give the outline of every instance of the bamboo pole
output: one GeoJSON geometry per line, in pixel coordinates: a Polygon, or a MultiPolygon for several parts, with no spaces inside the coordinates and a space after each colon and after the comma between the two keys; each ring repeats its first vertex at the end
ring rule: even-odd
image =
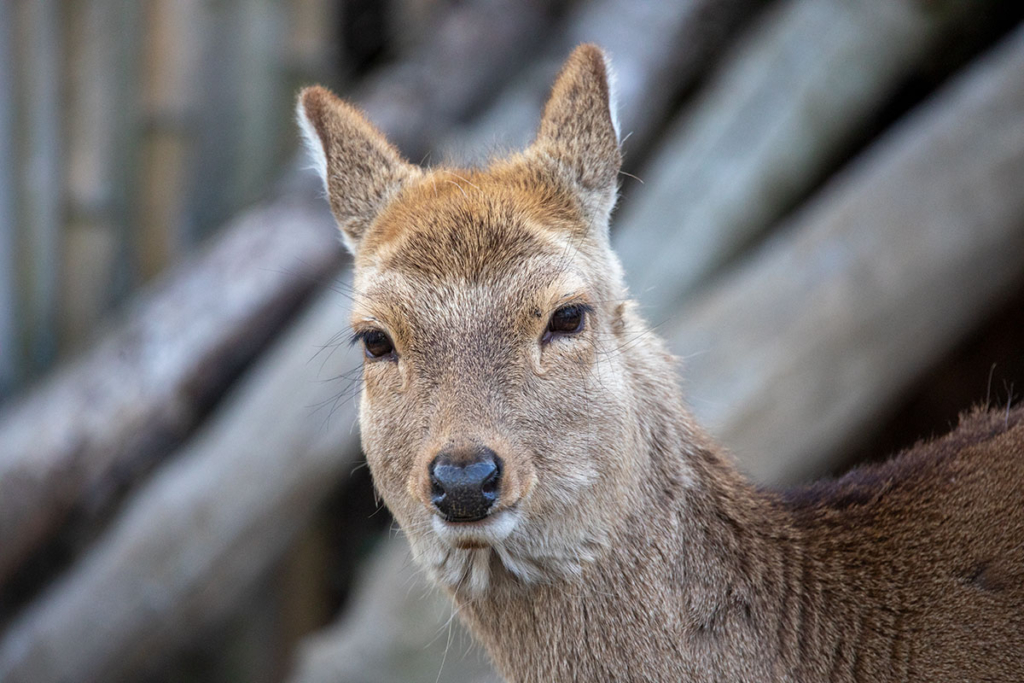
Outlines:
{"type": "Polygon", "coordinates": [[[24,164],[19,190],[23,202],[21,239],[26,248],[25,309],[30,342],[27,359],[34,372],[42,371],[56,358],[59,305],[59,282],[62,250],[61,237],[61,205],[63,200],[61,132],[60,114],[62,103],[60,57],[62,53],[60,3],[56,0],[39,0],[16,6],[20,49],[23,73],[19,79],[25,103],[24,115],[21,122],[24,132],[18,136],[25,141],[22,151],[24,164]]]}
{"type": "Polygon", "coordinates": [[[14,137],[14,120],[16,108],[15,87],[14,83],[13,14],[10,3],[0,3],[0,404],[12,392],[19,379],[22,351],[18,339],[16,314],[18,285],[18,271],[16,267],[17,237],[17,212],[14,189],[17,176],[15,162],[14,137]]]}
{"type": "Polygon", "coordinates": [[[182,257],[188,248],[194,246],[186,229],[184,192],[187,186],[192,134],[191,125],[196,113],[197,105],[194,88],[201,64],[204,10],[196,0],[156,0],[147,4],[143,24],[145,33],[143,78],[141,87],[143,126],[141,139],[138,226],[138,252],[140,273],[143,279],[148,280],[182,257]]]}
{"type": "Polygon", "coordinates": [[[67,142],[67,160],[63,172],[67,188],[63,239],[65,246],[62,256],[61,329],[61,353],[72,353],[82,348],[101,317],[110,308],[116,257],[119,252],[120,232],[114,221],[113,200],[118,174],[112,162],[118,132],[115,127],[117,98],[115,42],[110,39],[109,31],[119,9],[116,0],[85,0],[67,6],[69,24],[76,29],[68,32],[68,57],[66,64],[69,84],[67,108],[63,119],[67,142]]]}

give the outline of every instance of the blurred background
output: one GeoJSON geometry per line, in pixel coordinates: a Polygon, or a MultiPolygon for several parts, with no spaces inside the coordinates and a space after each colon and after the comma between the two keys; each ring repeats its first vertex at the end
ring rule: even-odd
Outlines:
{"type": "Polygon", "coordinates": [[[683,361],[683,382],[693,410],[754,478],[769,485],[793,484],[882,457],[954,427],[959,413],[979,404],[1005,410],[1024,385],[1024,5],[1006,0],[519,0],[0,0],[0,682],[496,681],[445,601],[411,565],[404,539],[375,499],[358,447],[359,358],[346,347],[348,264],[317,180],[299,149],[292,111],[298,87],[320,81],[356,102],[415,163],[476,163],[529,143],[557,68],[576,44],[593,41],[608,49],[617,72],[625,164],[613,238],[643,311],[683,361]]]}

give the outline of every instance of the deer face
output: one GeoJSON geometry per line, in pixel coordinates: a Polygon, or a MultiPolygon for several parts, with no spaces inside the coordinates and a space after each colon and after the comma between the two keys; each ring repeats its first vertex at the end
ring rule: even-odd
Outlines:
{"type": "Polygon", "coordinates": [[[526,152],[482,170],[422,170],[409,165],[359,114],[322,88],[308,89],[300,97],[300,121],[323,173],[333,211],[356,258],[352,331],[366,353],[360,417],[363,444],[378,490],[408,536],[419,560],[447,587],[485,590],[496,570],[525,581],[580,572],[581,565],[603,551],[607,530],[624,508],[637,437],[623,347],[630,334],[620,267],[608,244],[608,219],[615,197],[620,152],[610,113],[605,61],[598,49],[583,45],[567,61],[546,107],[537,141],[526,152]]]}

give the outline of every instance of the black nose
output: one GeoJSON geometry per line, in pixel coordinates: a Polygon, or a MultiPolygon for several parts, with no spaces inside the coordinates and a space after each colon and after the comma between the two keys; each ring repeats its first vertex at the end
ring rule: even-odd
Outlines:
{"type": "Polygon", "coordinates": [[[490,449],[480,448],[466,456],[443,451],[431,462],[429,469],[432,502],[448,522],[469,522],[483,519],[497,498],[502,470],[500,458],[490,449]]]}

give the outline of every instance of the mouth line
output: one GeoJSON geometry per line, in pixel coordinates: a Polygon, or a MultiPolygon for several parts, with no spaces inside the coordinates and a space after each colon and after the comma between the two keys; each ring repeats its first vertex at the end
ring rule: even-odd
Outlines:
{"type": "Polygon", "coordinates": [[[472,519],[452,519],[444,515],[440,515],[441,519],[446,523],[454,526],[469,525],[473,525],[486,519],[496,513],[487,512],[480,516],[472,519]]]}
{"type": "Polygon", "coordinates": [[[515,504],[490,513],[476,520],[452,522],[435,513],[433,525],[435,533],[446,543],[453,547],[463,549],[478,549],[492,547],[506,539],[520,520],[515,504]]]}
{"type": "Polygon", "coordinates": [[[471,528],[484,526],[487,520],[497,518],[506,513],[514,513],[518,506],[518,503],[517,503],[495,510],[489,510],[482,515],[472,519],[459,519],[453,520],[444,515],[436,514],[444,523],[455,528],[471,528]]]}

